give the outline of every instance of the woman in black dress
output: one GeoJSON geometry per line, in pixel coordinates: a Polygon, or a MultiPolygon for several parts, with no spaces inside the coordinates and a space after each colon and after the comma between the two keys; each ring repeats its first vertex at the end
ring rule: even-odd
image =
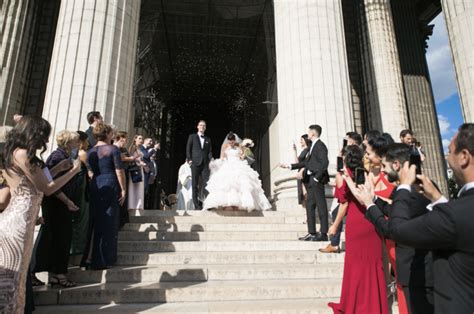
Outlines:
{"type": "MultiPolygon", "coordinates": [[[[293,147],[295,158],[295,162],[298,163],[302,162],[305,159],[309,152],[309,150],[311,146],[311,142],[308,138],[308,134],[303,134],[300,138],[300,145],[302,150],[298,156],[297,152],[297,148],[295,144],[294,143],[293,147]]],[[[298,179],[297,181],[298,203],[298,204],[302,205],[303,208],[305,208],[306,192],[306,188],[304,185],[304,179],[298,179]]],[[[304,169],[303,169],[299,171],[301,176],[302,176],[304,169]]]]}
{"type": "Polygon", "coordinates": [[[117,258],[117,243],[120,213],[120,206],[124,202],[126,195],[126,182],[119,148],[110,144],[113,138],[113,128],[109,125],[102,123],[98,123],[93,130],[93,134],[98,143],[89,150],[87,161],[90,168],[93,174],[90,186],[90,234],[88,244],[85,251],[84,266],[94,269],[104,269],[109,268],[115,265],[117,258]]]}
{"type": "MultiPolygon", "coordinates": [[[[44,224],[41,229],[36,250],[36,261],[34,269],[34,273],[49,271],[49,283],[52,285],[59,285],[63,287],[72,287],[76,284],[67,279],[68,266],[72,235],[72,221],[73,213],[79,209],[73,202],[75,191],[77,188],[77,176],[73,178],[56,193],[50,196],[44,197],[42,204],[42,212],[44,220],[44,224]]],[[[64,130],[57,134],[56,141],[58,145],[57,149],[53,151],[46,161],[46,167],[50,170],[62,162],[67,162],[70,158],[72,150],[77,149],[79,142],[79,135],[75,132],[64,130]]],[[[64,170],[56,176],[61,176],[68,170],[64,170]]]]}

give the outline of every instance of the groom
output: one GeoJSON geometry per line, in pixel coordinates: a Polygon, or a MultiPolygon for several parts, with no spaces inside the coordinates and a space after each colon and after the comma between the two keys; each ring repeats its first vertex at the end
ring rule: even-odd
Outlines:
{"type": "Polygon", "coordinates": [[[203,120],[199,120],[197,127],[198,133],[189,135],[186,148],[187,162],[190,164],[192,173],[192,193],[194,208],[198,210],[202,210],[202,202],[200,203],[198,199],[199,190],[204,189],[209,177],[209,162],[213,159],[211,142],[210,138],[204,135],[206,128],[206,122],[203,120]]]}

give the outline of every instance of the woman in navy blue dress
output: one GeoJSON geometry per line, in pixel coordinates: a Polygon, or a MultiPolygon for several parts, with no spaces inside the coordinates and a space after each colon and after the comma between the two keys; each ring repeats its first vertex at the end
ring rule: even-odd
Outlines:
{"type": "Polygon", "coordinates": [[[120,206],[124,201],[126,194],[125,176],[121,160],[120,150],[115,146],[110,144],[113,137],[113,130],[111,126],[103,123],[98,123],[93,130],[93,134],[97,141],[97,144],[89,150],[87,159],[90,170],[93,174],[90,186],[90,234],[88,243],[83,260],[84,267],[95,269],[102,269],[109,268],[115,265],[117,258],[117,241],[119,224],[120,206]]]}

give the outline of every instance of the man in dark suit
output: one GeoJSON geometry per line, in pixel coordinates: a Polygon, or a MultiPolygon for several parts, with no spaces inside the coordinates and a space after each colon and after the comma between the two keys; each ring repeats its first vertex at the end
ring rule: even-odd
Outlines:
{"type": "Polygon", "coordinates": [[[100,113],[101,112],[96,111],[92,111],[87,114],[87,120],[90,126],[89,127],[85,132],[88,136],[89,149],[90,149],[95,146],[97,142],[93,135],[93,129],[97,123],[103,122],[103,118],[100,113]]]}
{"type": "Polygon", "coordinates": [[[327,147],[320,139],[322,128],[318,125],[310,125],[308,131],[308,138],[312,143],[306,159],[301,162],[289,165],[282,165],[282,167],[290,169],[299,169],[304,168],[303,176],[303,180],[307,180],[307,201],[306,205],[307,217],[308,235],[299,239],[306,241],[328,241],[327,233],[328,229],[328,212],[325,194],[325,186],[329,181],[329,175],[327,169],[329,164],[327,147]],[[316,206],[318,210],[321,226],[319,235],[316,231],[316,206]]]}
{"type": "Polygon", "coordinates": [[[149,207],[149,186],[151,171],[152,164],[152,160],[151,159],[155,156],[156,152],[156,151],[153,147],[153,139],[151,138],[146,138],[143,143],[143,145],[139,146],[140,152],[142,153],[142,157],[143,161],[146,165],[144,168],[144,186],[145,204],[148,209],[149,207]]]}
{"type": "Polygon", "coordinates": [[[198,133],[189,135],[186,148],[187,162],[191,165],[192,177],[192,193],[194,208],[198,210],[202,210],[202,202],[199,201],[198,197],[200,189],[204,189],[205,186],[209,178],[209,162],[213,159],[212,152],[212,147],[210,138],[204,135],[206,128],[206,122],[202,120],[198,122],[197,128],[198,133]]]}
{"type": "MultiPolygon", "coordinates": [[[[453,172],[456,182],[462,187],[458,195],[458,199],[447,201],[434,186],[426,176],[416,174],[416,167],[406,162],[400,174],[400,182],[392,208],[392,213],[389,225],[390,237],[398,243],[421,249],[432,250],[433,256],[434,302],[435,313],[474,313],[474,243],[472,234],[474,229],[474,123],[466,123],[460,127],[458,132],[453,138],[449,146],[449,153],[447,160],[453,172]],[[422,216],[413,218],[413,199],[412,186],[417,178],[421,181],[424,193],[432,202],[429,207],[430,211],[422,216]]],[[[369,189],[361,187],[361,196],[371,195],[369,189]]]]}
{"type": "MultiPolygon", "coordinates": [[[[402,243],[396,243],[396,277],[397,283],[403,290],[407,304],[410,313],[433,313],[433,290],[432,255],[430,250],[413,248],[402,243]]],[[[410,160],[411,151],[409,146],[401,143],[395,143],[389,145],[386,152],[383,156],[382,162],[383,172],[387,174],[389,181],[396,184],[399,180],[399,173],[404,163],[410,160]]],[[[363,201],[368,208],[365,215],[367,219],[373,223],[379,233],[388,238],[391,236],[389,225],[390,221],[386,217],[392,218],[392,205],[379,198],[374,201],[370,198],[363,201]]],[[[430,200],[424,196],[413,186],[411,209],[410,217],[417,217],[426,214],[428,211],[426,207],[430,204],[430,200]]],[[[395,193],[393,193],[391,199],[396,199],[395,193]]]]}

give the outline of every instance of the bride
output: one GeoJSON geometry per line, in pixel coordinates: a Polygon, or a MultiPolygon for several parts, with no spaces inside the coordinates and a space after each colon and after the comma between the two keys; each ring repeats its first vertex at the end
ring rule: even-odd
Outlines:
{"type": "Polygon", "coordinates": [[[211,175],[206,187],[206,189],[209,193],[204,202],[203,209],[222,208],[230,208],[250,211],[255,210],[269,210],[271,206],[264,193],[258,173],[251,168],[246,161],[241,160],[245,157],[239,144],[242,140],[235,134],[230,132],[227,136],[222,146],[220,160],[212,161],[210,165],[211,175]]]}

